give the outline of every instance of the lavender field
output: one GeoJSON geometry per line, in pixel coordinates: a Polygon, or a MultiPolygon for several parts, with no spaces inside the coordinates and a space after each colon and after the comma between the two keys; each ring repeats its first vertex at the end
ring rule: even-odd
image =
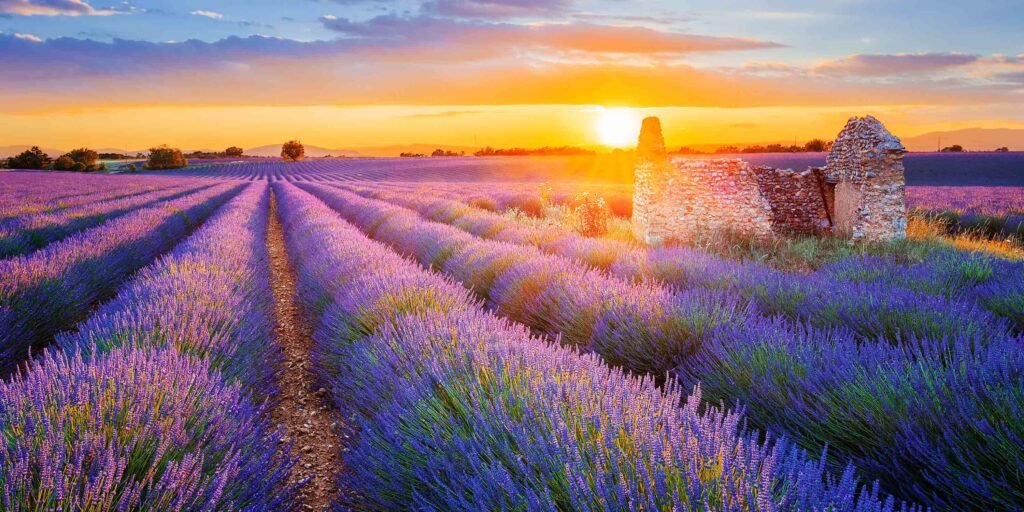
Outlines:
{"type": "MultiPolygon", "coordinates": [[[[210,161],[173,171],[115,174],[0,171],[0,510],[295,510],[314,500],[339,510],[658,510],[799,511],[1024,510],[1024,261],[1013,254],[956,245],[954,231],[862,252],[815,253],[815,266],[795,269],[698,245],[650,248],[613,229],[605,236],[585,236],[563,221],[584,190],[608,202],[612,228],[628,226],[633,204],[627,161],[612,154],[595,160],[560,158],[313,159],[294,163],[257,159],[210,161]]],[[[922,222],[944,222],[1012,248],[1024,233],[1024,171],[1009,153],[1012,164],[923,154],[907,156],[907,202],[922,222]]]]}

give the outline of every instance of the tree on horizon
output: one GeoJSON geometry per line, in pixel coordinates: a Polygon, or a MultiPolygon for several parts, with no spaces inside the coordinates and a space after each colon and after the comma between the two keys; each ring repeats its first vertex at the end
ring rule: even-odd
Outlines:
{"type": "Polygon", "coordinates": [[[52,161],[50,157],[37,146],[33,146],[29,149],[16,156],[7,159],[6,163],[6,167],[12,169],[21,169],[36,170],[48,168],[52,161]]]}
{"type": "Polygon", "coordinates": [[[293,140],[285,143],[282,147],[281,156],[285,161],[296,162],[305,158],[304,146],[299,140],[293,140]]]}
{"type": "Polygon", "coordinates": [[[172,169],[181,168],[187,166],[188,162],[183,155],[180,149],[168,147],[166,144],[150,149],[149,158],[144,168],[151,170],[172,169]]]}

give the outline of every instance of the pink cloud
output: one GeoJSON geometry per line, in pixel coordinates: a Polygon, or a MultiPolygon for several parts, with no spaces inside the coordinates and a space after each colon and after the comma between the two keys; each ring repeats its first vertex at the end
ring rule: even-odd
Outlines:
{"type": "Polygon", "coordinates": [[[83,0],[0,0],[0,13],[20,15],[44,15],[48,16],[61,15],[77,16],[82,15],[105,15],[114,14],[118,11],[108,10],[97,10],[83,0]]]}
{"type": "Polygon", "coordinates": [[[877,77],[929,73],[947,70],[969,65],[978,61],[980,57],[976,55],[957,53],[908,53],[904,54],[869,54],[853,55],[823,62],[813,67],[813,71],[823,74],[868,77],[877,77]]]}
{"type": "Polygon", "coordinates": [[[572,0],[435,0],[424,4],[423,11],[444,16],[474,18],[508,18],[534,16],[563,11],[571,5],[572,0]]]}
{"type": "MultiPolygon", "coordinates": [[[[783,46],[773,42],[741,38],[700,35],[657,30],[638,26],[617,26],[580,23],[525,25],[520,24],[462,21],[427,17],[409,18],[390,15],[377,17],[364,22],[354,22],[348,19],[326,16],[320,20],[326,28],[353,38],[398,41],[420,45],[459,44],[474,48],[477,53],[488,47],[496,53],[506,53],[511,49],[543,48],[556,51],[595,53],[648,54],[676,54],[702,52],[715,52],[778,48],[783,46]]],[[[389,44],[383,43],[381,48],[387,48],[389,44]]]]}

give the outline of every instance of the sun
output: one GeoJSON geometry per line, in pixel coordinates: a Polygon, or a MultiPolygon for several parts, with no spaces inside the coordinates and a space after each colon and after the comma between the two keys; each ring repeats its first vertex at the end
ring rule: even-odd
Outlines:
{"type": "Polygon", "coordinates": [[[612,109],[603,108],[599,110],[596,129],[601,143],[610,147],[621,148],[636,145],[639,136],[640,126],[639,118],[633,110],[620,108],[612,109]]]}

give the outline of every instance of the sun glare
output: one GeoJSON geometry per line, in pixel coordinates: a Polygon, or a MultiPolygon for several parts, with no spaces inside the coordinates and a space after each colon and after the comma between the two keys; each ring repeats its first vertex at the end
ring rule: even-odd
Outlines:
{"type": "Polygon", "coordinates": [[[598,115],[597,124],[597,130],[601,143],[610,147],[621,148],[635,145],[639,136],[640,120],[636,113],[629,109],[601,109],[598,115]]]}

